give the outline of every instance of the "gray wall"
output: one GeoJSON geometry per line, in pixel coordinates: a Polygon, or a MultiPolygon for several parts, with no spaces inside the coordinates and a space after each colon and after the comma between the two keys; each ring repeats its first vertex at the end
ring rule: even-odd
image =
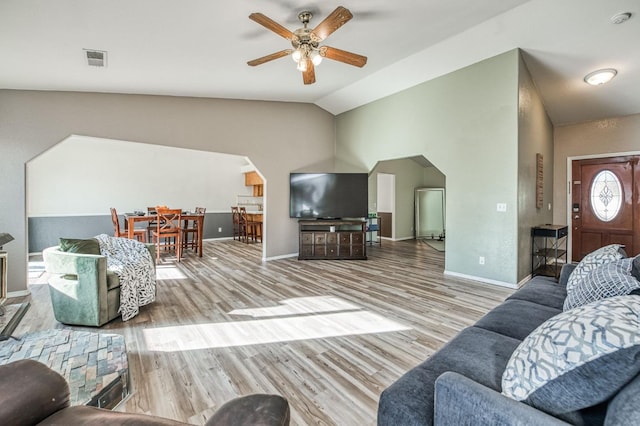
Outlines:
{"type": "MultiPolygon", "coordinates": [[[[114,231],[110,215],[93,215],[89,216],[34,217],[28,217],[28,247],[29,253],[39,253],[44,249],[58,244],[59,238],[86,238],[101,234],[113,235],[114,231]]],[[[203,239],[232,238],[232,213],[206,213],[205,215],[203,239]],[[219,227],[223,230],[218,232],[219,227]]],[[[124,223],[121,217],[120,224],[121,230],[124,230],[124,223]]],[[[141,228],[145,227],[143,223],[136,226],[141,228]]]]}
{"type": "MultiPolygon", "coordinates": [[[[27,232],[25,165],[28,161],[73,134],[247,156],[266,179],[265,197],[264,254],[267,258],[297,253],[297,222],[288,217],[288,172],[334,157],[334,120],[332,115],[314,105],[306,104],[138,95],[0,90],[0,170],[2,210],[0,218],[0,229],[13,235],[17,239],[4,247],[9,253],[9,291],[17,295],[27,291],[27,232]]],[[[114,172],[118,172],[118,164],[113,164],[114,172]]]]}
{"type": "Polygon", "coordinates": [[[371,169],[380,160],[422,155],[435,165],[446,177],[446,202],[447,248],[445,259],[447,273],[510,285],[518,282],[518,233],[517,224],[518,186],[518,91],[519,51],[513,50],[340,115],[336,118],[336,156],[371,169]],[[507,203],[507,213],[496,212],[496,203],[507,203]],[[485,256],[486,265],[479,265],[479,256],[485,256]]]}
{"type": "Polygon", "coordinates": [[[553,127],[538,93],[523,60],[519,60],[519,86],[518,97],[519,101],[518,118],[518,265],[518,280],[522,280],[531,273],[531,227],[552,222],[552,211],[549,207],[553,200],[553,127]],[[540,210],[536,206],[536,153],[543,154],[543,206],[540,210]]]}

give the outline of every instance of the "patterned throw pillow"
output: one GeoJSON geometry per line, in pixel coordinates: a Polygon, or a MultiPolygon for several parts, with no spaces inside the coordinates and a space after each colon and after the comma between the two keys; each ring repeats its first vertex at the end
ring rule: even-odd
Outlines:
{"type": "Polygon", "coordinates": [[[525,403],[555,415],[559,415],[589,407],[610,399],[621,388],[640,372],[640,363],[636,361],[640,355],[640,296],[619,296],[590,303],[552,317],[531,333],[512,354],[502,377],[502,393],[506,396],[525,403]]]}
{"type": "Polygon", "coordinates": [[[640,254],[633,258],[631,274],[638,280],[640,281],[640,254]]]}
{"type": "Polygon", "coordinates": [[[626,257],[622,252],[622,245],[618,244],[613,244],[611,245],[605,246],[587,255],[582,259],[569,276],[566,287],[568,293],[580,282],[584,279],[589,272],[599,265],[626,257]]]}
{"type": "Polygon", "coordinates": [[[616,296],[626,295],[630,294],[633,290],[640,288],[640,283],[631,273],[633,258],[625,258],[600,265],[594,269],[579,283],[568,293],[564,303],[563,310],[567,311],[576,307],[598,300],[616,296]]]}

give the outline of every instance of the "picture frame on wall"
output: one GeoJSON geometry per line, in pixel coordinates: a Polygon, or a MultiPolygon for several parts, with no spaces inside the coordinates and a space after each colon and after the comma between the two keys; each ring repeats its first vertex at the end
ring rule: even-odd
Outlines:
{"type": "Polygon", "coordinates": [[[543,180],[543,158],[542,154],[538,153],[536,155],[536,208],[539,209],[543,208],[543,198],[544,194],[543,187],[544,189],[543,180]]]}

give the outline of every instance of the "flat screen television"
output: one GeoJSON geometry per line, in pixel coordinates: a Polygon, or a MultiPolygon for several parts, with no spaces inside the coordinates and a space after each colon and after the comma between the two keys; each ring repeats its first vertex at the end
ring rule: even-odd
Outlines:
{"type": "Polygon", "coordinates": [[[365,218],[368,213],[368,173],[290,173],[290,218],[297,218],[337,219],[348,218],[365,218]]]}

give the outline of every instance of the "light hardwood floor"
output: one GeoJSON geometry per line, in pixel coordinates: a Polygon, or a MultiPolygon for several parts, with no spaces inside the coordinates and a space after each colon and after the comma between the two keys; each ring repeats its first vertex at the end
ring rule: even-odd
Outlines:
{"type": "MultiPolygon", "coordinates": [[[[179,264],[167,260],[158,266],[157,301],[143,308],[138,316],[125,323],[117,319],[96,331],[125,335],[133,393],[118,409],[129,412],[147,413],[200,424],[224,402],[237,396],[252,393],[279,393],[290,401],[293,425],[375,425],[378,399],[381,391],[406,371],[426,358],[463,328],[471,324],[513,292],[495,286],[444,276],[444,255],[419,241],[383,242],[382,246],[367,247],[369,261],[299,261],[293,258],[261,263],[261,244],[247,244],[226,240],[205,243],[203,259],[190,255],[179,264]]],[[[16,335],[49,328],[67,328],[53,319],[45,273],[40,272],[38,263],[33,263],[30,275],[31,307],[16,331],[16,335]]],[[[84,330],[91,328],[69,327],[84,330]]]]}

